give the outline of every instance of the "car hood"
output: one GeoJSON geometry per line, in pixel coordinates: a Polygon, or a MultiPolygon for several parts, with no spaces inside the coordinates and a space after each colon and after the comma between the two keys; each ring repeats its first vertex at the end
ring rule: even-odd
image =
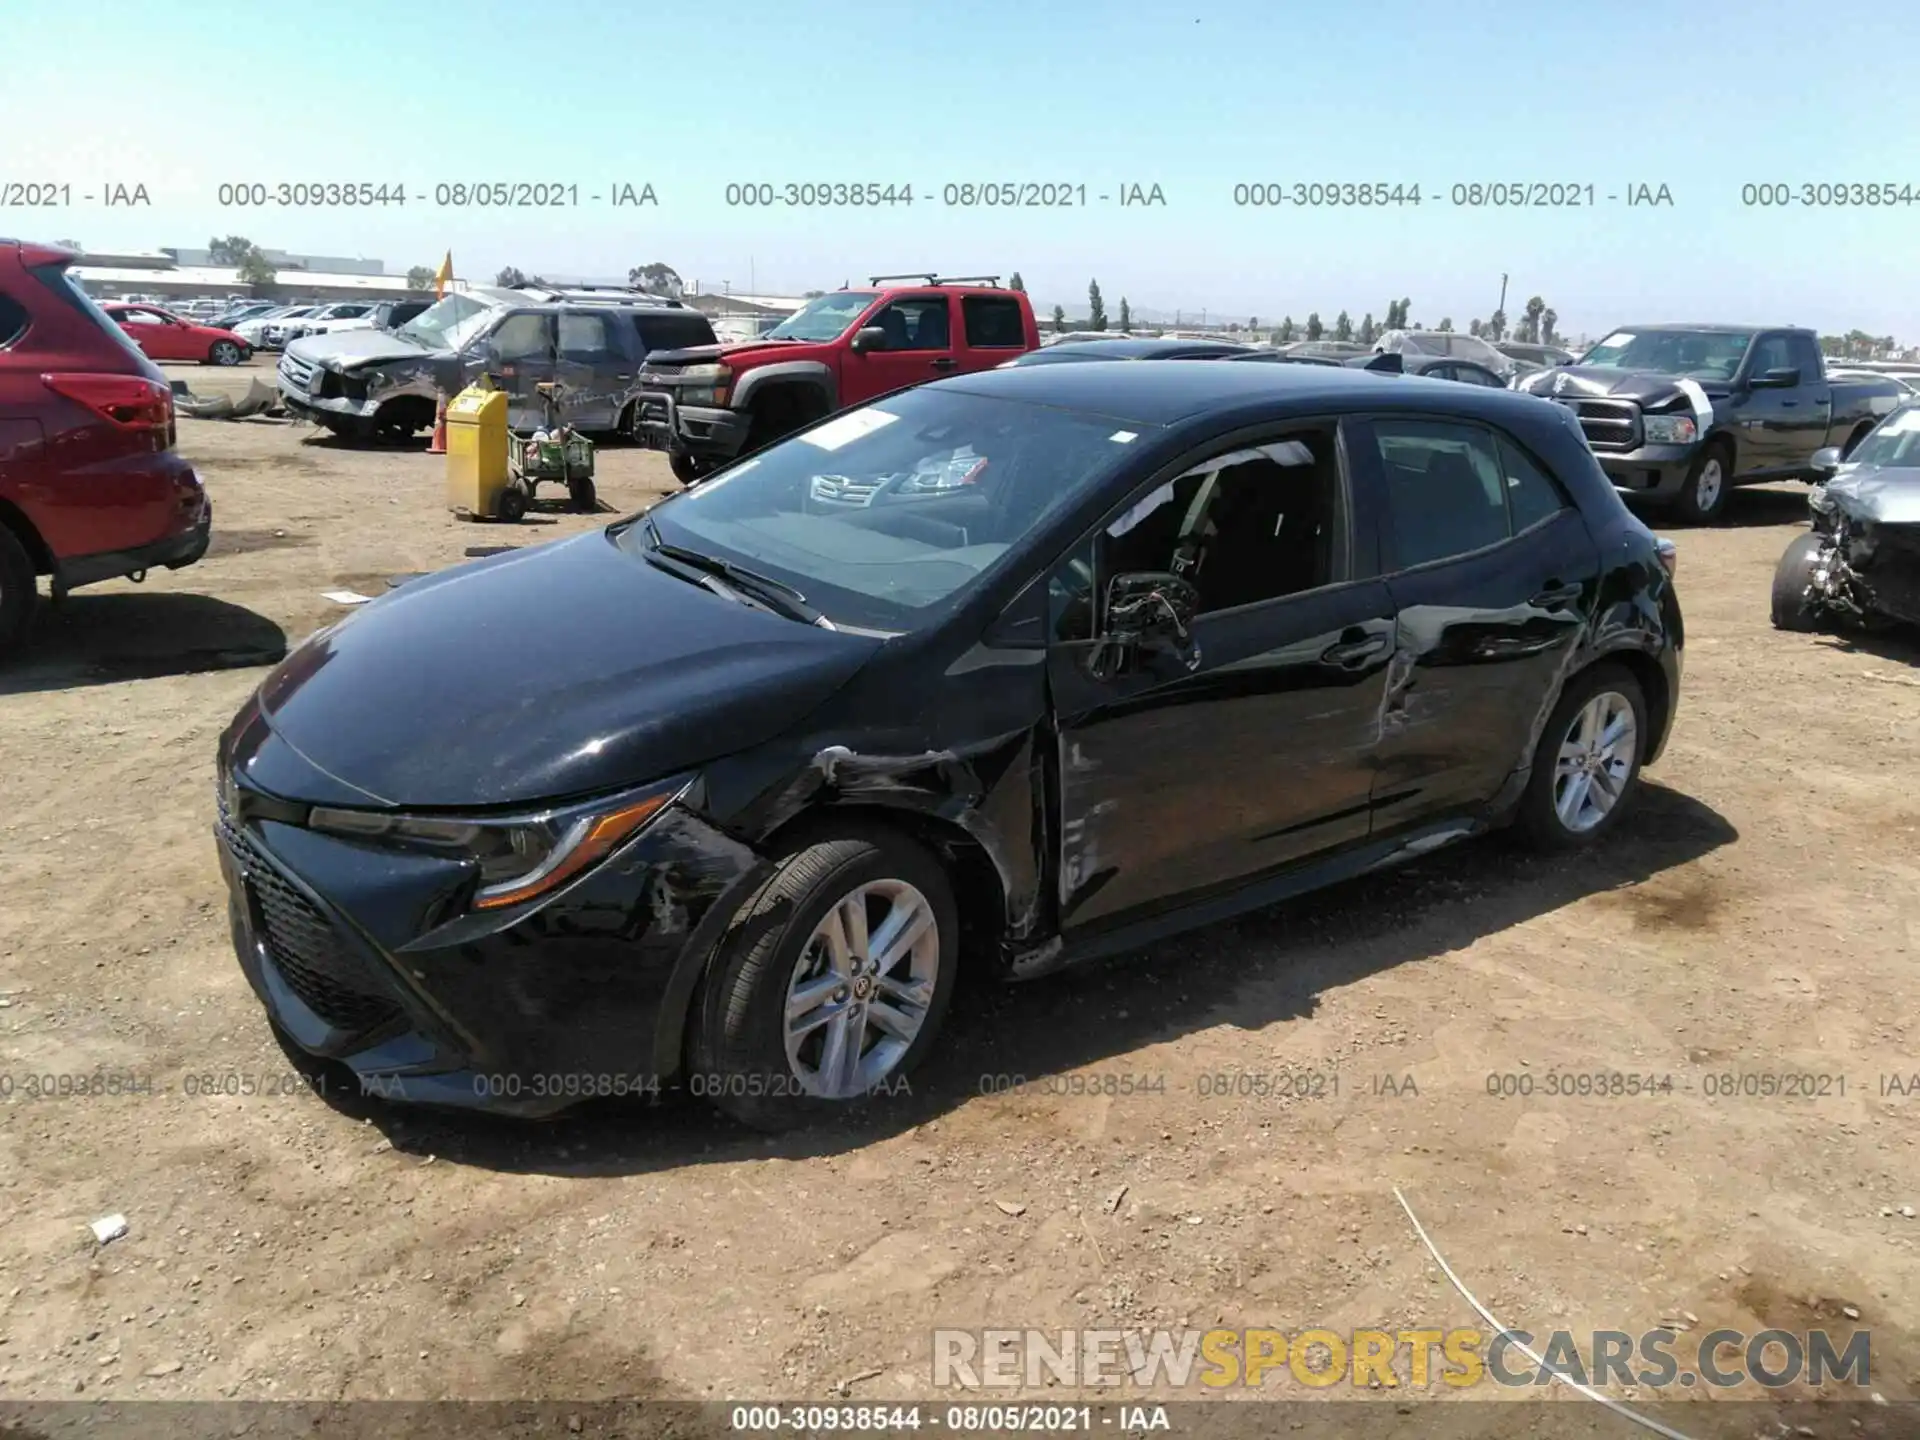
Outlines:
{"type": "MultiPolygon", "coordinates": [[[[1852,517],[1882,525],[1920,525],[1920,468],[1888,468],[1860,466],[1845,468],[1816,491],[1852,517]]],[[[1815,508],[1822,508],[1816,499],[1815,508]]]]}
{"type": "Polygon", "coordinates": [[[1519,385],[1529,393],[1555,398],[1614,398],[1632,400],[1646,408],[1684,396],[1688,385],[1694,386],[1709,399],[1725,398],[1732,390],[1726,381],[1694,380],[1658,372],[1620,370],[1606,367],[1560,366],[1525,375],[1519,385]]]}
{"type": "Polygon", "coordinates": [[[439,353],[409,338],[391,332],[364,327],[317,333],[293,341],[286,353],[302,361],[313,363],[329,361],[342,366],[404,358],[422,358],[439,353]]]}
{"type": "Polygon", "coordinates": [[[317,770],[377,803],[403,807],[511,806],[609,790],[662,777],[762,742],[794,723],[845,683],[883,641],[802,624],[718,596],[620,549],[605,530],[518,550],[403,583],[300,646],[265,680],[256,698],[274,734],[317,770]]]}
{"type": "Polygon", "coordinates": [[[646,365],[687,366],[724,360],[730,362],[759,361],[782,357],[803,357],[823,347],[819,342],[779,341],[772,342],[749,341],[696,346],[673,350],[655,350],[646,356],[646,365]]]}

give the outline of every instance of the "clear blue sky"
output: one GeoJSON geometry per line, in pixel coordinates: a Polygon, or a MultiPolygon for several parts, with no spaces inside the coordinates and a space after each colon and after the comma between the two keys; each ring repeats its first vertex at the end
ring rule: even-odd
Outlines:
{"type": "Polygon", "coordinates": [[[1920,12],[1906,5],[1543,3],[1003,0],[732,0],[722,7],[607,0],[269,3],[187,0],[5,1],[6,86],[0,89],[0,181],[146,184],[151,209],[0,210],[0,233],[79,239],[92,248],[193,245],[233,232],[277,248],[433,264],[451,247],[459,274],[477,279],[508,263],[554,273],[615,273],[658,258],[710,286],[795,292],[891,270],[1021,272],[1039,300],[1082,307],[1090,275],[1116,303],[1258,317],[1383,313],[1388,298],[1408,294],[1423,322],[1487,314],[1509,272],[1509,313],[1539,292],[1574,332],[1645,318],[1761,319],[1919,337],[1920,157],[1908,90],[1920,12]],[[958,210],[938,202],[948,181],[1083,182],[1092,195],[1159,183],[1165,209],[958,210]],[[930,201],[879,212],[728,209],[729,181],[907,181],[930,201]],[[222,181],[401,181],[429,200],[397,209],[222,210],[222,181]],[[1233,185],[1256,180],[1419,183],[1422,206],[1369,211],[1236,208],[1233,185]],[[1740,203],[1743,182],[1881,181],[1916,187],[1910,208],[1751,209],[1740,203]],[[436,182],[493,179],[578,183],[578,209],[500,211],[434,209],[436,182]],[[1452,184],[1506,180],[1594,184],[1599,206],[1568,211],[1455,208],[1452,184]],[[658,208],[618,210],[584,201],[618,180],[654,185],[658,208]],[[1640,183],[1671,187],[1671,208],[1637,209],[1604,198],[1640,183]]]}

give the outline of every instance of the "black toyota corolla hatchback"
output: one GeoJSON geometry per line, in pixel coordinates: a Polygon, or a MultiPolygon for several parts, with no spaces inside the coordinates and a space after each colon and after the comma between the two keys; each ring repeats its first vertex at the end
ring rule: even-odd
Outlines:
{"type": "Polygon", "coordinates": [[[1517,393],[1350,370],[1203,362],[1020,367],[922,385],[828,419],[605,531],[488,558],[398,587],[295,649],[239,713],[219,744],[218,833],[240,962],[284,1038],[391,1097],[528,1114],[679,1081],[753,1124],[788,1124],[900,1085],[935,1042],[960,966],[1019,978],[1236,913],[1508,823],[1541,847],[1589,846],[1618,822],[1677,705],[1682,636],[1669,547],[1624,510],[1565,407],[1517,393]]]}

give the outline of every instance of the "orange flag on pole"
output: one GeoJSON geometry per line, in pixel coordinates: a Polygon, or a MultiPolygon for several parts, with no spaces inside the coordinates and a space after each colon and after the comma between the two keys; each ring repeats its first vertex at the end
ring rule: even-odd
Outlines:
{"type": "Polygon", "coordinates": [[[441,266],[436,274],[436,299],[444,298],[447,284],[453,279],[453,272],[450,249],[446,254],[441,266]]]}

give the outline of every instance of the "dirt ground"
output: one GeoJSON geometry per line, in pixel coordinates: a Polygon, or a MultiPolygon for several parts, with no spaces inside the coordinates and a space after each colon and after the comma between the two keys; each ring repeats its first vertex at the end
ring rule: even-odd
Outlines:
{"type": "MultiPolygon", "coordinates": [[[[328,1102],[308,1092],[207,1096],[239,1076],[266,1087],[291,1072],[230,952],[213,841],[212,757],[218,732],[283,647],[340,613],[323,590],[381,591],[392,577],[461,562],[469,547],[549,541],[601,522],[552,509],[516,527],[463,524],[444,510],[441,461],[418,452],[353,451],[284,422],[184,422],[179,437],[216,503],[214,548],[199,566],[82,591],[40,617],[29,652],[0,678],[0,1398],[931,1398],[934,1328],[1477,1325],[1420,1245],[1391,1192],[1400,1187],[1459,1276],[1504,1322],[1531,1330],[1870,1326],[1874,1389],[1891,1402],[1920,1394],[1920,646],[1775,633],[1766,619],[1770,571],[1805,510],[1800,486],[1738,493],[1725,527],[1676,532],[1689,645],[1677,730],[1632,822],[1595,857],[1545,862],[1480,842],[1114,963],[968,999],[899,1119],[775,1141],[732,1128],[693,1100],[602,1108],[536,1127],[328,1102]],[[1709,1094],[1717,1075],[1844,1076],[1817,1098],[1709,1094]],[[1647,1096],[1549,1097],[1558,1072],[1670,1077],[1647,1096]],[[31,1098],[32,1076],[145,1076],[152,1093],[31,1098]],[[1338,1083],[1313,1098],[1277,1098],[1245,1078],[1305,1071],[1338,1083]],[[118,1211],[130,1232],[102,1248],[87,1224],[118,1211]],[[1532,1096],[1492,1097],[1500,1076],[1532,1076],[1532,1096]]],[[[674,485],[659,456],[603,449],[602,504],[624,514],[674,485]]],[[[243,388],[248,373],[186,369],[194,386],[243,388]]]]}

